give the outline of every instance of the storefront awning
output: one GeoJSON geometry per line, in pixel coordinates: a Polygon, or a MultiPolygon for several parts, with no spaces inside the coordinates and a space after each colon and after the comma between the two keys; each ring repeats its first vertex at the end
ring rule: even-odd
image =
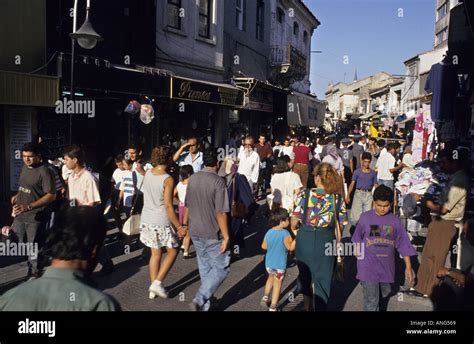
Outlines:
{"type": "Polygon", "coordinates": [[[298,92],[292,92],[294,93],[287,96],[287,117],[289,126],[290,125],[312,127],[322,127],[324,123],[326,108],[325,102],[319,101],[312,97],[298,92]]]}
{"type": "Polygon", "coordinates": [[[358,119],[363,120],[367,120],[376,115],[376,113],[372,113],[374,114],[365,114],[359,117],[358,119]]]}
{"type": "Polygon", "coordinates": [[[11,105],[50,107],[54,107],[56,102],[59,98],[60,78],[41,75],[33,75],[21,73],[2,71],[0,71],[0,104],[11,105]]]}
{"type": "Polygon", "coordinates": [[[181,77],[171,77],[171,87],[170,98],[173,99],[183,100],[228,106],[239,107],[243,106],[244,98],[244,92],[238,88],[228,84],[210,82],[181,77]]]}

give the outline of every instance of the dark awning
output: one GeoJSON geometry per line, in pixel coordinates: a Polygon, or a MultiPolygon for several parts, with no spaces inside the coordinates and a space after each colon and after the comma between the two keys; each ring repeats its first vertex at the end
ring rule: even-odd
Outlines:
{"type": "Polygon", "coordinates": [[[311,96],[296,92],[287,96],[287,118],[289,126],[290,125],[312,127],[321,127],[324,125],[326,105],[325,102],[319,101],[311,96]]]}
{"type": "Polygon", "coordinates": [[[0,104],[11,105],[31,106],[54,107],[57,100],[59,99],[60,79],[55,77],[40,75],[32,75],[21,73],[2,71],[0,71],[0,104]]]}

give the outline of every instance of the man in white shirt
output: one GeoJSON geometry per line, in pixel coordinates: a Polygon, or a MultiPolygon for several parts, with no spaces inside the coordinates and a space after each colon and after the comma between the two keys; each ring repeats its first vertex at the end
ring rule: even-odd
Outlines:
{"type": "Polygon", "coordinates": [[[254,140],[251,136],[247,136],[244,141],[244,149],[240,152],[238,157],[239,163],[238,173],[244,175],[248,181],[252,191],[254,191],[254,186],[258,181],[259,172],[260,166],[260,158],[257,152],[254,151],[254,140]]]}
{"type": "Polygon", "coordinates": [[[399,143],[391,143],[387,145],[387,153],[380,156],[378,160],[376,165],[377,173],[378,185],[382,184],[392,189],[393,191],[394,185],[394,179],[393,174],[403,168],[405,166],[402,162],[395,167],[396,161],[395,156],[397,155],[400,148],[399,143]]]}
{"type": "MultiPolygon", "coordinates": [[[[83,151],[78,145],[73,145],[64,150],[64,159],[66,167],[73,172],[68,179],[68,190],[67,194],[71,207],[82,206],[88,206],[93,207],[101,205],[101,200],[98,187],[98,181],[84,166],[85,157],[83,151]]],[[[113,262],[109,255],[105,246],[102,247],[99,253],[99,262],[102,266],[102,270],[98,274],[102,276],[106,275],[112,272],[114,268],[113,262]]]]}
{"type": "Polygon", "coordinates": [[[294,157],[293,146],[290,145],[290,141],[287,137],[284,142],[284,146],[282,148],[282,152],[281,156],[285,156],[283,155],[289,156],[290,160],[294,160],[294,157]]]}
{"type": "Polygon", "coordinates": [[[200,172],[204,168],[203,159],[203,153],[199,151],[199,143],[196,137],[190,137],[185,144],[180,147],[176,152],[173,157],[173,161],[177,162],[179,166],[190,165],[193,167],[194,173],[200,172]]]}

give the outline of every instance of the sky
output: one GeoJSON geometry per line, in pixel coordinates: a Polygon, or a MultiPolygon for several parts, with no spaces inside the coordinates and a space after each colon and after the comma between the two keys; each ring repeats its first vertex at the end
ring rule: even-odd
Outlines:
{"type": "Polygon", "coordinates": [[[329,82],[353,82],[356,68],[359,80],[383,70],[392,74],[405,74],[403,62],[419,53],[431,50],[434,44],[435,8],[437,0],[304,0],[306,4],[322,24],[313,32],[311,51],[322,51],[322,53],[312,53],[311,70],[311,91],[317,95],[319,99],[324,99],[329,82]]]}

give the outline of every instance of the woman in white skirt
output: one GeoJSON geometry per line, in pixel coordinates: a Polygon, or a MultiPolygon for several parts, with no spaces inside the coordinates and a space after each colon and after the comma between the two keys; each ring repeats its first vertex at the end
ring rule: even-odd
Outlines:
{"type": "Polygon", "coordinates": [[[172,161],[172,150],[166,146],[162,146],[154,149],[152,153],[152,163],[155,167],[146,173],[141,190],[144,195],[144,204],[141,216],[140,235],[140,241],[151,248],[151,255],[149,263],[149,269],[151,284],[149,288],[149,298],[152,299],[158,296],[166,299],[169,295],[163,285],[163,281],[176,259],[180,245],[179,238],[183,237],[186,233],[185,229],[179,225],[178,219],[173,207],[173,197],[174,183],[173,178],[166,172],[172,161]],[[162,247],[166,247],[167,253],[162,261],[162,247]]]}

